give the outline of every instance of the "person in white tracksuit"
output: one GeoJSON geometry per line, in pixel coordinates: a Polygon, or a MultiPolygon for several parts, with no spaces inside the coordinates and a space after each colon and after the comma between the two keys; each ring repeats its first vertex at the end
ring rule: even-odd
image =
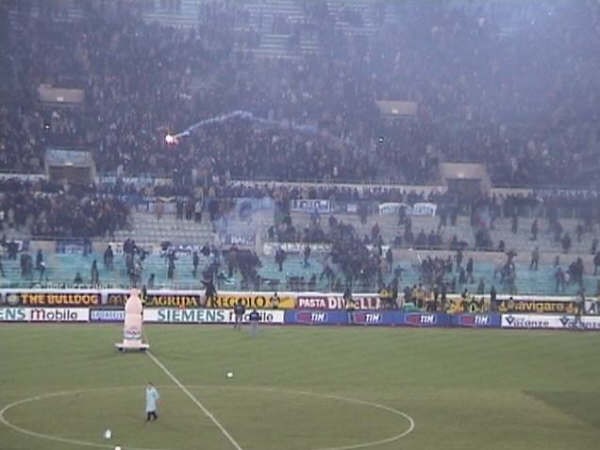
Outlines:
{"type": "Polygon", "coordinates": [[[146,387],[145,393],[146,395],[146,421],[157,420],[157,411],[158,401],[160,398],[158,391],[150,381],[146,387]]]}

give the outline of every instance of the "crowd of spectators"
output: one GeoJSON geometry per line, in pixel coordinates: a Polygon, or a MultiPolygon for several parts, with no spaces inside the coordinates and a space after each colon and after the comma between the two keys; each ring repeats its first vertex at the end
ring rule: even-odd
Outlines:
{"type": "MultiPolygon", "coordinates": [[[[439,161],[454,160],[486,162],[494,182],[521,185],[562,183],[588,185],[598,167],[594,157],[598,144],[598,52],[600,6],[595,1],[511,3],[509,7],[485,7],[465,2],[375,2],[371,8],[330,11],[327,2],[301,2],[305,17],[300,26],[276,15],[274,32],[309,33],[318,37],[319,52],[288,58],[257,60],[251,52],[260,40],[259,30],[251,30],[251,15],[242,2],[216,1],[202,3],[196,29],[180,29],[143,21],[141,2],[84,2],[82,19],[57,20],[56,14],[29,15],[26,9],[12,18],[7,37],[9,56],[8,85],[14,94],[0,112],[0,160],[4,168],[19,171],[41,171],[43,148],[53,141],[93,149],[99,170],[129,174],[206,171],[222,177],[287,180],[316,179],[429,183],[435,178],[439,161]],[[165,132],[182,130],[192,122],[235,110],[245,110],[278,123],[312,124],[316,132],[299,132],[288,126],[256,127],[251,121],[239,119],[203,127],[173,148],[164,144],[165,132]],[[85,90],[85,103],[76,111],[49,109],[39,105],[34,93],[41,82],[85,90]],[[419,106],[416,118],[389,123],[379,117],[375,99],[414,100],[419,106]],[[360,29],[368,15],[376,25],[371,37],[342,32],[336,25],[340,20],[360,29]],[[512,8],[520,20],[506,18],[505,9],[512,8]],[[382,19],[394,11],[396,20],[390,24],[382,19]]],[[[5,1],[0,14],[7,16],[15,5],[5,1]]]]}
{"type": "Polygon", "coordinates": [[[0,231],[7,229],[21,230],[26,234],[43,237],[81,237],[114,236],[115,230],[126,228],[130,207],[118,196],[103,193],[94,186],[85,187],[71,186],[64,186],[42,180],[33,181],[11,178],[0,181],[0,231]]]}
{"type": "MultiPolygon", "coordinates": [[[[494,184],[537,186],[556,184],[590,186],[597,177],[600,136],[599,82],[600,6],[595,1],[509,2],[514,11],[508,21],[505,9],[458,2],[378,1],[365,10],[345,6],[334,12],[325,1],[300,1],[305,18],[301,24],[275,14],[270,32],[290,35],[290,47],[297,47],[302,33],[316,37],[320,48],[313,54],[290,53],[293,58],[257,59],[252,51],[260,45],[262,24],[270,11],[261,8],[257,29],[242,1],[209,1],[202,4],[195,29],[182,29],[143,21],[148,2],[82,1],[82,18],[70,19],[52,1],[40,2],[41,14],[31,15],[26,1],[0,3],[1,20],[3,101],[0,110],[0,167],[6,171],[42,173],[44,151],[49,144],[93,150],[98,172],[138,176],[147,174],[173,177],[174,185],[148,187],[119,184],[84,188],[15,180],[0,182],[0,226],[28,228],[33,235],[62,237],[112,235],[127,225],[128,205],[156,195],[177,196],[178,217],[202,219],[203,209],[212,222],[232,210],[231,197],[272,197],[281,205],[302,197],[368,205],[377,202],[436,203],[442,225],[455,222],[457,214],[468,214],[476,231],[476,247],[504,250],[504,243],[491,243],[488,231],[498,217],[511,217],[516,228],[520,216],[546,217],[562,249],[568,253],[572,237],[560,224],[561,214],[581,219],[582,234],[600,221],[600,210],[595,192],[537,190],[521,195],[499,195],[467,200],[445,193],[378,187],[360,189],[336,185],[313,188],[235,183],[231,180],[346,181],[434,184],[440,161],[485,162],[494,184]],[[36,93],[40,83],[84,90],[83,104],[69,108],[40,104],[36,93]],[[267,120],[261,124],[242,116],[201,127],[174,145],[165,145],[164,134],[183,130],[192,123],[238,109],[267,120]],[[374,101],[381,99],[407,100],[418,104],[416,117],[390,121],[381,117],[374,101]],[[375,22],[373,33],[360,36],[340,30],[339,20],[356,28],[375,22]],[[390,23],[383,19],[393,12],[396,19],[390,23]]],[[[315,220],[307,230],[297,230],[289,219],[274,227],[271,237],[282,241],[331,242],[332,248],[323,276],[343,274],[333,283],[379,285],[392,264],[379,232],[360,237],[349,224],[334,220],[325,227],[315,220]]],[[[395,243],[424,249],[443,246],[459,252],[463,244],[437,230],[413,230],[409,220],[398,220],[403,232],[395,243]]],[[[239,271],[248,286],[257,281],[256,256],[233,252],[227,257],[228,272],[239,271]]],[[[428,284],[443,285],[451,260],[425,259],[420,266],[428,284]]],[[[557,291],[567,279],[580,280],[584,269],[576,261],[565,271],[556,271],[557,291]]],[[[514,285],[514,268],[508,260],[499,272],[501,284],[514,285]]],[[[469,281],[468,263],[457,275],[469,281]]],[[[179,10],[180,1],[168,2],[168,8],[179,10]]],[[[133,258],[127,272],[137,273],[133,258]]]]}

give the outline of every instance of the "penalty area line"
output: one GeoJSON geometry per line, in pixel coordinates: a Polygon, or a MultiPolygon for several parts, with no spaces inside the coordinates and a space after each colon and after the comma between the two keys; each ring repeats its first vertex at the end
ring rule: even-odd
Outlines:
{"type": "Polygon", "coordinates": [[[147,355],[177,386],[218,428],[221,432],[228,440],[236,450],[243,450],[242,448],[233,437],[210,411],[188,390],[162,362],[149,351],[145,351],[147,355]]]}

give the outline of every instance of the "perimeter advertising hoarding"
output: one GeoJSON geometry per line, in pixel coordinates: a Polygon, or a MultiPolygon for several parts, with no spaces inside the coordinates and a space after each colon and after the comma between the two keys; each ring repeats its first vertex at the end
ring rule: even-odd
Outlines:
{"type": "Polygon", "coordinates": [[[346,313],[342,311],[324,310],[290,310],[285,312],[285,323],[288,324],[315,325],[341,325],[347,323],[346,313]]]}
{"type": "MultiPolygon", "coordinates": [[[[239,300],[246,308],[269,309],[272,307],[272,303],[273,293],[231,292],[227,292],[219,293],[214,302],[207,303],[204,294],[199,292],[180,293],[172,292],[149,292],[146,297],[144,304],[146,308],[177,308],[188,309],[209,307],[212,308],[232,308],[239,300]]],[[[121,292],[112,292],[107,294],[107,304],[110,306],[123,306],[129,296],[128,292],[125,291],[121,292]]],[[[279,309],[291,309],[295,307],[296,300],[292,294],[279,294],[279,309]]]]}
{"type": "Polygon", "coordinates": [[[577,312],[577,304],[575,301],[567,300],[541,299],[542,298],[529,299],[525,298],[510,299],[499,299],[493,302],[496,310],[500,313],[527,314],[573,314],[577,312]]]}
{"type": "Polygon", "coordinates": [[[599,330],[600,330],[600,316],[585,316],[581,317],[565,315],[561,317],[560,321],[564,328],[571,329],[599,330]]]}
{"type": "MultiPolygon", "coordinates": [[[[144,309],[144,322],[157,323],[188,324],[234,324],[235,317],[232,309],[205,309],[201,308],[187,309],[165,308],[144,309]]],[[[284,311],[280,310],[259,310],[260,323],[273,324],[284,324],[284,311]]],[[[250,311],[247,310],[244,316],[244,322],[249,322],[248,318],[250,311]]]]}
{"type": "Polygon", "coordinates": [[[498,328],[501,324],[501,318],[500,314],[459,314],[455,315],[450,315],[450,326],[469,328],[498,328]]]}
{"type": "Polygon", "coordinates": [[[89,309],[85,308],[49,308],[41,307],[39,308],[26,308],[29,312],[29,322],[89,322],[89,309]]]}
{"type": "Polygon", "coordinates": [[[125,313],[124,309],[100,309],[94,308],[90,310],[90,322],[114,322],[123,323],[125,319],[125,313]]]}
{"type": "Polygon", "coordinates": [[[440,313],[428,313],[416,312],[414,313],[407,313],[403,314],[403,320],[401,324],[403,325],[415,327],[441,327],[450,326],[450,322],[449,315],[440,313]]]}
{"type": "MultiPolygon", "coordinates": [[[[589,316],[534,314],[467,314],[451,315],[436,313],[404,313],[399,311],[377,310],[355,311],[351,313],[339,310],[260,310],[260,314],[262,323],[273,324],[333,325],[393,326],[444,327],[493,328],[558,329],[600,330],[600,316],[589,316]]],[[[52,322],[56,323],[75,322],[122,322],[125,316],[122,309],[29,307],[8,306],[0,308],[0,322],[52,322]]],[[[230,324],[234,322],[234,315],[232,309],[205,309],[153,308],[144,310],[144,321],[155,323],[190,324],[210,323],[219,324],[230,324]]],[[[243,321],[248,322],[248,310],[243,321]]]]}
{"type": "Polygon", "coordinates": [[[16,307],[0,307],[0,322],[23,322],[28,321],[28,316],[26,308],[16,307]]]}
{"type": "Polygon", "coordinates": [[[5,303],[11,306],[25,306],[48,307],[82,307],[99,306],[101,303],[101,294],[96,291],[65,291],[12,291],[5,294],[5,303]]]}
{"type": "Polygon", "coordinates": [[[469,314],[451,315],[439,313],[407,313],[391,310],[368,310],[362,311],[358,310],[351,313],[338,310],[296,310],[286,311],[285,324],[318,325],[364,325],[428,327],[450,327],[487,328],[499,328],[501,320],[499,314],[469,314]]]}
{"type": "MultiPolygon", "coordinates": [[[[203,306],[202,296],[198,293],[185,293],[185,294],[173,292],[161,293],[157,293],[149,292],[145,299],[144,304],[146,308],[163,307],[186,308],[197,308],[203,306]]],[[[107,304],[111,306],[124,306],[130,294],[126,291],[121,292],[110,292],[107,296],[107,304]]]]}
{"type": "MultiPolygon", "coordinates": [[[[335,293],[321,294],[306,294],[302,293],[297,295],[296,306],[299,309],[341,310],[345,310],[346,304],[342,294],[335,293]]],[[[382,309],[382,303],[378,295],[374,294],[370,295],[366,294],[361,295],[359,294],[352,297],[355,303],[355,308],[358,310],[365,310],[382,309]]]]}
{"type": "Polygon", "coordinates": [[[573,329],[600,330],[600,316],[582,316],[580,317],[572,315],[524,314],[503,314],[501,324],[502,328],[539,329],[573,329]]]}
{"type": "MultiPolygon", "coordinates": [[[[218,294],[215,302],[216,305],[211,304],[205,305],[210,307],[225,308],[233,308],[236,303],[239,301],[247,308],[268,309],[272,308],[272,304],[273,296],[268,293],[261,294],[249,293],[241,293],[224,293],[218,294]]],[[[278,295],[279,300],[278,309],[293,309],[296,304],[296,298],[291,295],[282,294],[278,295]]]]}
{"type": "Polygon", "coordinates": [[[85,308],[55,308],[41,307],[37,308],[21,307],[4,307],[0,309],[0,322],[58,322],[62,323],[67,322],[89,322],[89,309],[85,308]]]}
{"type": "Polygon", "coordinates": [[[348,312],[339,310],[294,310],[285,312],[285,324],[316,325],[352,325],[375,326],[385,326],[402,325],[403,313],[399,311],[367,310],[357,310],[352,312],[348,312]]]}

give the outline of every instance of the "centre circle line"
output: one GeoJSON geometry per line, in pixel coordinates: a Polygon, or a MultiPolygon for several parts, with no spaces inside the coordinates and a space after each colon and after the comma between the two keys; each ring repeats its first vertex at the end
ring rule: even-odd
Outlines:
{"type": "MultiPolygon", "coordinates": [[[[378,446],[399,440],[414,431],[416,424],[413,418],[406,413],[384,404],[339,395],[300,390],[264,386],[240,385],[189,385],[188,388],[211,389],[226,389],[268,392],[310,396],[317,398],[325,398],[372,407],[383,410],[404,418],[410,426],[401,433],[385,438],[373,441],[343,446],[314,448],[308,450],[351,450],[378,446]]],[[[89,447],[114,449],[114,445],[96,443],[82,440],[62,437],[38,432],[21,427],[10,422],[6,417],[7,411],[20,405],[51,398],[87,393],[139,389],[138,385],[112,386],[95,388],[71,390],[40,394],[12,402],[4,406],[0,411],[0,423],[17,432],[31,437],[70,444],[89,447]]],[[[179,450],[175,448],[159,448],[133,447],[122,444],[121,446],[130,450],[179,450]]],[[[162,389],[175,389],[178,387],[171,385],[157,385],[162,389]]]]}

